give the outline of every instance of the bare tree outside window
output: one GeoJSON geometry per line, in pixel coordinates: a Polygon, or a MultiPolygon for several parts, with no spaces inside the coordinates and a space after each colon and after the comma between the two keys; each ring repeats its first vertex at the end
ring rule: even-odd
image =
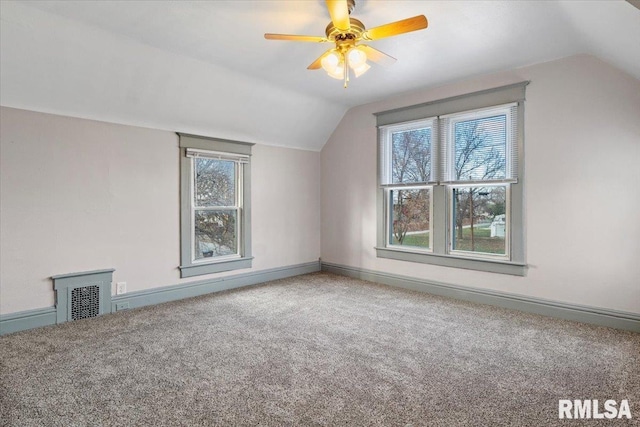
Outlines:
{"type": "Polygon", "coordinates": [[[523,151],[524,89],[528,81],[476,93],[375,113],[378,130],[378,170],[376,255],[381,258],[510,274],[523,275],[525,271],[523,213],[523,151]]]}
{"type": "MultiPolygon", "coordinates": [[[[454,124],[454,146],[455,152],[454,173],[456,181],[488,181],[506,178],[506,150],[507,144],[506,115],[496,116],[458,122],[454,124]]],[[[490,235],[490,223],[496,216],[505,214],[506,200],[506,190],[504,186],[498,187],[469,186],[453,189],[455,230],[452,249],[478,252],[505,254],[504,235],[498,237],[490,235]],[[501,240],[501,242],[492,242],[485,239],[501,240]]]]}
{"type": "Polygon", "coordinates": [[[195,172],[194,176],[195,182],[195,206],[200,207],[225,206],[235,206],[235,162],[230,161],[206,158],[197,158],[195,161],[195,172]]]}
{"type": "Polygon", "coordinates": [[[232,161],[204,158],[195,158],[194,163],[194,226],[195,232],[194,251],[196,259],[221,256],[238,253],[237,224],[238,217],[236,187],[236,163],[232,161]]]}
{"type": "MultiPolygon", "coordinates": [[[[419,189],[391,190],[390,195],[393,204],[392,213],[392,224],[393,244],[402,245],[406,243],[412,246],[429,247],[430,211],[430,190],[426,188],[417,188],[419,189]],[[408,236],[413,236],[410,242],[405,242],[408,236]]],[[[392,183],[397,184],[424,184],[430,181],[431,171],[431,127],[392,133],[392,183]]]]}
{"type": "Polygon", "coordinates": [[[425,183],[430,180],[431,170],[431,128],[419,129],[392,133],[392,175],[393,183],[425,183]]]}

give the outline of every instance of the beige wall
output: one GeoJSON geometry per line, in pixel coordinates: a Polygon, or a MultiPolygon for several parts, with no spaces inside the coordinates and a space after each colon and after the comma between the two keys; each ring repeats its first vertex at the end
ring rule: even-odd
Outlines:
{"type": "Polygon", "coordinates": [[[520,294],[553,300],[640,313],[640,81],[590,56],[577,56],[569,58],[469,80],[354,108],[347,113],[322,151],[322,259],[327,262],[453,284],[520,294]],[[372,113],[518,82],[530,79],[525,106],[525,198],[526,250],[529,267],[527,278],[376,258],[376,136],[375,119],[372,113]]]}
{"type": "MultiPolygon", "coordinates": [[[[174,133],[5,108],[0,109],[0,313],[4,314],[54,305],[51,275],[115,267],[114,281],[127,281],[128,292],[204,279],[215,275],[180,280],[179,275],[179,162],[178,139],[174,133]]],[[[255,145],[252,159],[252,227],[254,270],[259,270],[316,261],[320,251],[320,155],[316,152],[255,145]]],[[[218,275],[237,274],[239,270],[218,275]]]]}
{"type": "MultiPolygon", "coordinates": [[[[416,92],[349,110],[320,154],[314,152],[255,145],[252,163],[252,206],[254,271],[314,261],[320,256],[327,262],[461,285],[640,313],[640,143],[640,82],[592,57],[579,56],[416,92]],[[376,225],[376,147],[375,112],[521,81],[532,80],[527,90],[525,131],[526,163],[526,247],[529,270],[526,278],[381,259],[375,257],[376,225]],[[320,211],[322,206],[322,247],[320,251],[320,211]]],[[[5,314],[54,305],[51,275],[95,269],[115,268],[114,281],[127,281],[129,292],[197,280],[217,275],[179,280],[179,170],[177,135],[168,132],[3,108],[0,111],[0,313],[5,314]]]]}

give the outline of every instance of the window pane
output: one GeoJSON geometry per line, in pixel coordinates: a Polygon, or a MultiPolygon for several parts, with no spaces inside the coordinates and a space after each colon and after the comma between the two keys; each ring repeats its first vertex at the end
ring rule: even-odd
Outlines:
{"type": "Polygon", "coordinates": [[[203,158],[195,158],[195,192],[194,190],[195,204],[198,207],[231,206],[236,206],[235,187],[235,171],[236,163],[231,161],[203,158]]]}
{"type": "Polygon", "coordinates": [[[506,149],[507,145],[506,114],[478,119],[455,122],[454,127],[455,147],[455,180],[470,180],[477,181],[491,179],[502,179],[506,177],[506,149]]]}
{"type": "Polygon", "coordinates": [[[389,191],[392,207],[391,211],[390,236],[389,240],[392,245],[418,247],[426,249],[430,248],[430,199],[431,195],[429,189],[413,189],[409,190],[393,190],[389,191]]]}
{"type": "Polygon", "coordinates": [[[401,183],[426,182],[430,181],[431,169],[431,127],[397,132],[392,133],[392,175],[393,183],[401,183]]]}
{"type": "Polygon", "coordinates": [[[498,186],[494,187],[476,187],[454,188],[452,200],[453,204],[452,211],[453,215],[452,228],[452,249],[455,250],[504,255],[506,250],[505,237],[507,229],[506,219],[506,186],[498,186]]]}
{"type": "Polygon", "coordinates": [[[195,239],[194,246],[195,259],[199,259],[234,254],[238,253],[237,246],[236,226],[237,216],[237,211],[233,210],[229,211],[201,211],[195,211],[195,239]]]}

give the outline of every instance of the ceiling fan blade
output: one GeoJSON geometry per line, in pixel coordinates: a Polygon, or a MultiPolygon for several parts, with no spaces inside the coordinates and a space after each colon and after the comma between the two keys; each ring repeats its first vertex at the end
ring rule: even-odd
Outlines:
{"type": "Polygon", "coordinates": [[[264,35],[265,39],[274,40],[297,41],[306,42],[328,42],[329,40],[324,37],[316,36],[297,35],[279,34],[267,33],[264,35]]]}
{"type": "Polygon", "coordinates": [[[384,66],[389,66],[396,62],[396,58],[394,58],[378,50],[367,45],[358,45],[357,48],[364,52],[369,60],[384,66]]]}
{"type": "Polygon", "coordinates": [[[428,22],[424,15],[420,15],[413,17],[398,21],[373,28],[366,31],[362,34],[362,39],[369,40],[375,40],[388,37],[423,29],[427,28],[428,22]]]}
{"type": "Polygon", "coordinates": [[[336,28],[342,31],[347,31],[350,29],[349,10],[347,0],[326,0],[326,4],[333,23],[336,28]]]}
{"type": "Polygon", "coordinates": [[[329,54],[333,49],[330,49],[326,51],[311,64],[307,67],[307,69],[312,70],[320,69],[322,66],[321,62],[323,58],[329,54]]]}

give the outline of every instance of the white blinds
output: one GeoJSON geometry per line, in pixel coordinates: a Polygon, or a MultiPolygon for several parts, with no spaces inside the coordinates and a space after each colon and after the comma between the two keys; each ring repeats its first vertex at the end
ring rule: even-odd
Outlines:
{"type": "Polygon", "coordinates": [[[379,167],[380,185],[385,186],[405,186],[443,183],[464,185],[465,184],[517,182],[518,174],[518,102],[444,115],[429,119],[389,125],[379,127],[379,167]]]}
{"type": "Polygon", "coordinates": [[[513,103],[504,105],[443,116],[439,118],[439,127],[441,136],[439,148],[439,182],[467,184],[492,182],[516,182],[518,175],[518,138],[517,125],[518,103],[513,103]]]}
{"type": "Polygon", "coordinates": [[[187,148],[186,151],[186,156],[192,158],[207,158],[221,160],[232,161],[245,164],[250,162],[249,161],[250,156],[246,155],[239,154],[235,154],[220,152],[187,148]]]}
{"type": "Polygon", "coordinates": [[[379,146],[378,148],[379,158],[378,167],[379,169],[378,174],[381,185],[387,185],[391,183],[391,153],[390,146],[388,141],[390,137],[390,129],[387,127],[380,127],[379,130],[378,142],[379,146]]]}

